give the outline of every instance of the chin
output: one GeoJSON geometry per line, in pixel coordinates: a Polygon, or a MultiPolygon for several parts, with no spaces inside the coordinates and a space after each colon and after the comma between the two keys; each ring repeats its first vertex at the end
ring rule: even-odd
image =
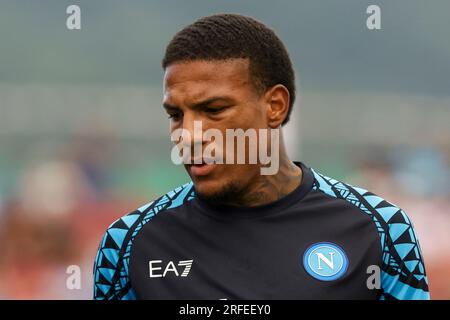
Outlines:
{"type": "Polygon", "coordinates": [[[239,183],[234,182],[222,183],[224,182],[219,183],[216,179],[211,181],[202,181],[194,182],[195,190],[197,196],[202,200],[213,203],[233,203],[238,196],[240,192],[239,183]]]}
{"type": "Polygon", "coordinates": [[[201,180],[197,181],[193,180],[196,193],[199,197],[203,198],[207,198],[216,196],[216,195],[221,193],[225,186],[223,184],[216,180],[201,180]]]}

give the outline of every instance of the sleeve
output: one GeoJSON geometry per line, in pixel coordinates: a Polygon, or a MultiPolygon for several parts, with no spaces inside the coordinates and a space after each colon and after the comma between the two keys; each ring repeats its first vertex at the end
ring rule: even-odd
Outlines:
{"type": "Polygon", "coordinates": [[[131,286],[128,273],[129,254],[131,245],[128,245],[131,234],[131,227],[133,223],[137,218],[140,212],[136,211],[129,214],[117,220],[108,228],[103,237],[99,246],[94,263],[93,272],[93,300],[132,300],[136,299],[136,295],[131,286]]]}
{"type": "Polygon", "coordinates": [[[425,268],[421,250],[413,225],[409,218],[403,210],[390,204],[382,208],[377,209],[381,214],[385,223],[384,228],[388,232],[381,232],[381,236],[383,252],[382,252],[381,285],[381,300],[387,300],[395,299],[398,300],[429,300],[430,296],[425,268]]]}
{"type": "Polygon", "coordinates": [[[170,207],[175,207],[180,205],[185,201],[189,201],[193,196],[194,190],[192,182],[190,182],[173,190],[153,201],[122,217],[111,224],[105,233],[98,249],[94,264],[93,273],[94,280],[93,297],[96,300],[133,300],[137,299],[137,295],[131,284],[129,274],[129,265],[132,245],[135,238],[144,225],[154,217],[157,213],[170,207]]]}

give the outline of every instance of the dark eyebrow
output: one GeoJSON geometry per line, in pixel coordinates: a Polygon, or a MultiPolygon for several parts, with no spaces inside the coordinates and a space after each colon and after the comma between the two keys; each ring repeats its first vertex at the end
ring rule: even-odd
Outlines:
{"type": "Polygon", "coordinates": [[[169,103],[163,103],[163,107],[167,110],[165,111],[175,111],[180,110],[180,108],[176,106],[168,104],[169,103]]]}
{"type": "Polygon", "coordinates": [[[229,102],[233,101],[230,98],[221,96],[217,96],[219,97],[212,97],[203,101],[196,103],[191,106],[192,109],[201,109],[206,107],[210,104],[217,101],[222,101],[229,102]]]}
{"type": "MultiPolygon", "coordinates": [[[[219,101],[231,102],[234,101],[230,98],[222,96],[217,96],[219,97],[212,97],[202,101],[196,103],[191,106],[192,109],[201,109],[206,107],[210,104],[214,102],[219,101]]],[[[171,110],[175,111],[180,109],[178,106],[172,105],[168,103],[163,103],[163,107],[168,111],[171,110]]]]}

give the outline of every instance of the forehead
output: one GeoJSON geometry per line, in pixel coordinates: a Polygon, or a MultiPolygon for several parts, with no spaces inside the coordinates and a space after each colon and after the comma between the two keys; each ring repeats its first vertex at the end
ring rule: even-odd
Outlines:
{"type": "Polygon", "coordinates": [[[174,63],[166,68],[164,76],[164,101],[172,103],[183,103],[195,101],[207,98],[216,95],[225,95],[235,94],[250,87],[249,78],[249,64],[248,59],[228,59],[230,60],[210,61],[197,60],[193,61],[174,63]]]}

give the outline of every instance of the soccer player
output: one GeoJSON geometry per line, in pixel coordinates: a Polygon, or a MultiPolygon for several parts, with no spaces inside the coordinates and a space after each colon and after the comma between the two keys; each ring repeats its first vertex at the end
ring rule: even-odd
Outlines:
{"type": "MultiPolygon", "coordinates": [[[[192,181],[181,186],[115,221],[107,230],[100,245],[94,267],[94,299],[429,299],[428,283],[419,244],[411,222],[403,210],[371,192],[326,176],[301,162],[293,162],[288,157],[280,130],[278,153],[279,169],[273,174],[261,174],[262,163],[207,163],[204,158],[198,163],[184,165],[192,181]]],[[[214,129],[223,134],[229,129],[276,129],[288,122],[295,97],[294,72],[287,50],[275,33],[263,24],[251,18],[234,14],[220,14],[202,18],[178,32],[168,45],[162,63],[164,71],[164,107],[169,116],[172,132],[181,129],[193,133],[195,120],[202,123],[202,130],[214,129]]],[[[189,142],[204,147],[213,144],[211,139],[189,142]]],[[[272,138],[265,148],[269,149],[275,142],[272,138]]]]}

